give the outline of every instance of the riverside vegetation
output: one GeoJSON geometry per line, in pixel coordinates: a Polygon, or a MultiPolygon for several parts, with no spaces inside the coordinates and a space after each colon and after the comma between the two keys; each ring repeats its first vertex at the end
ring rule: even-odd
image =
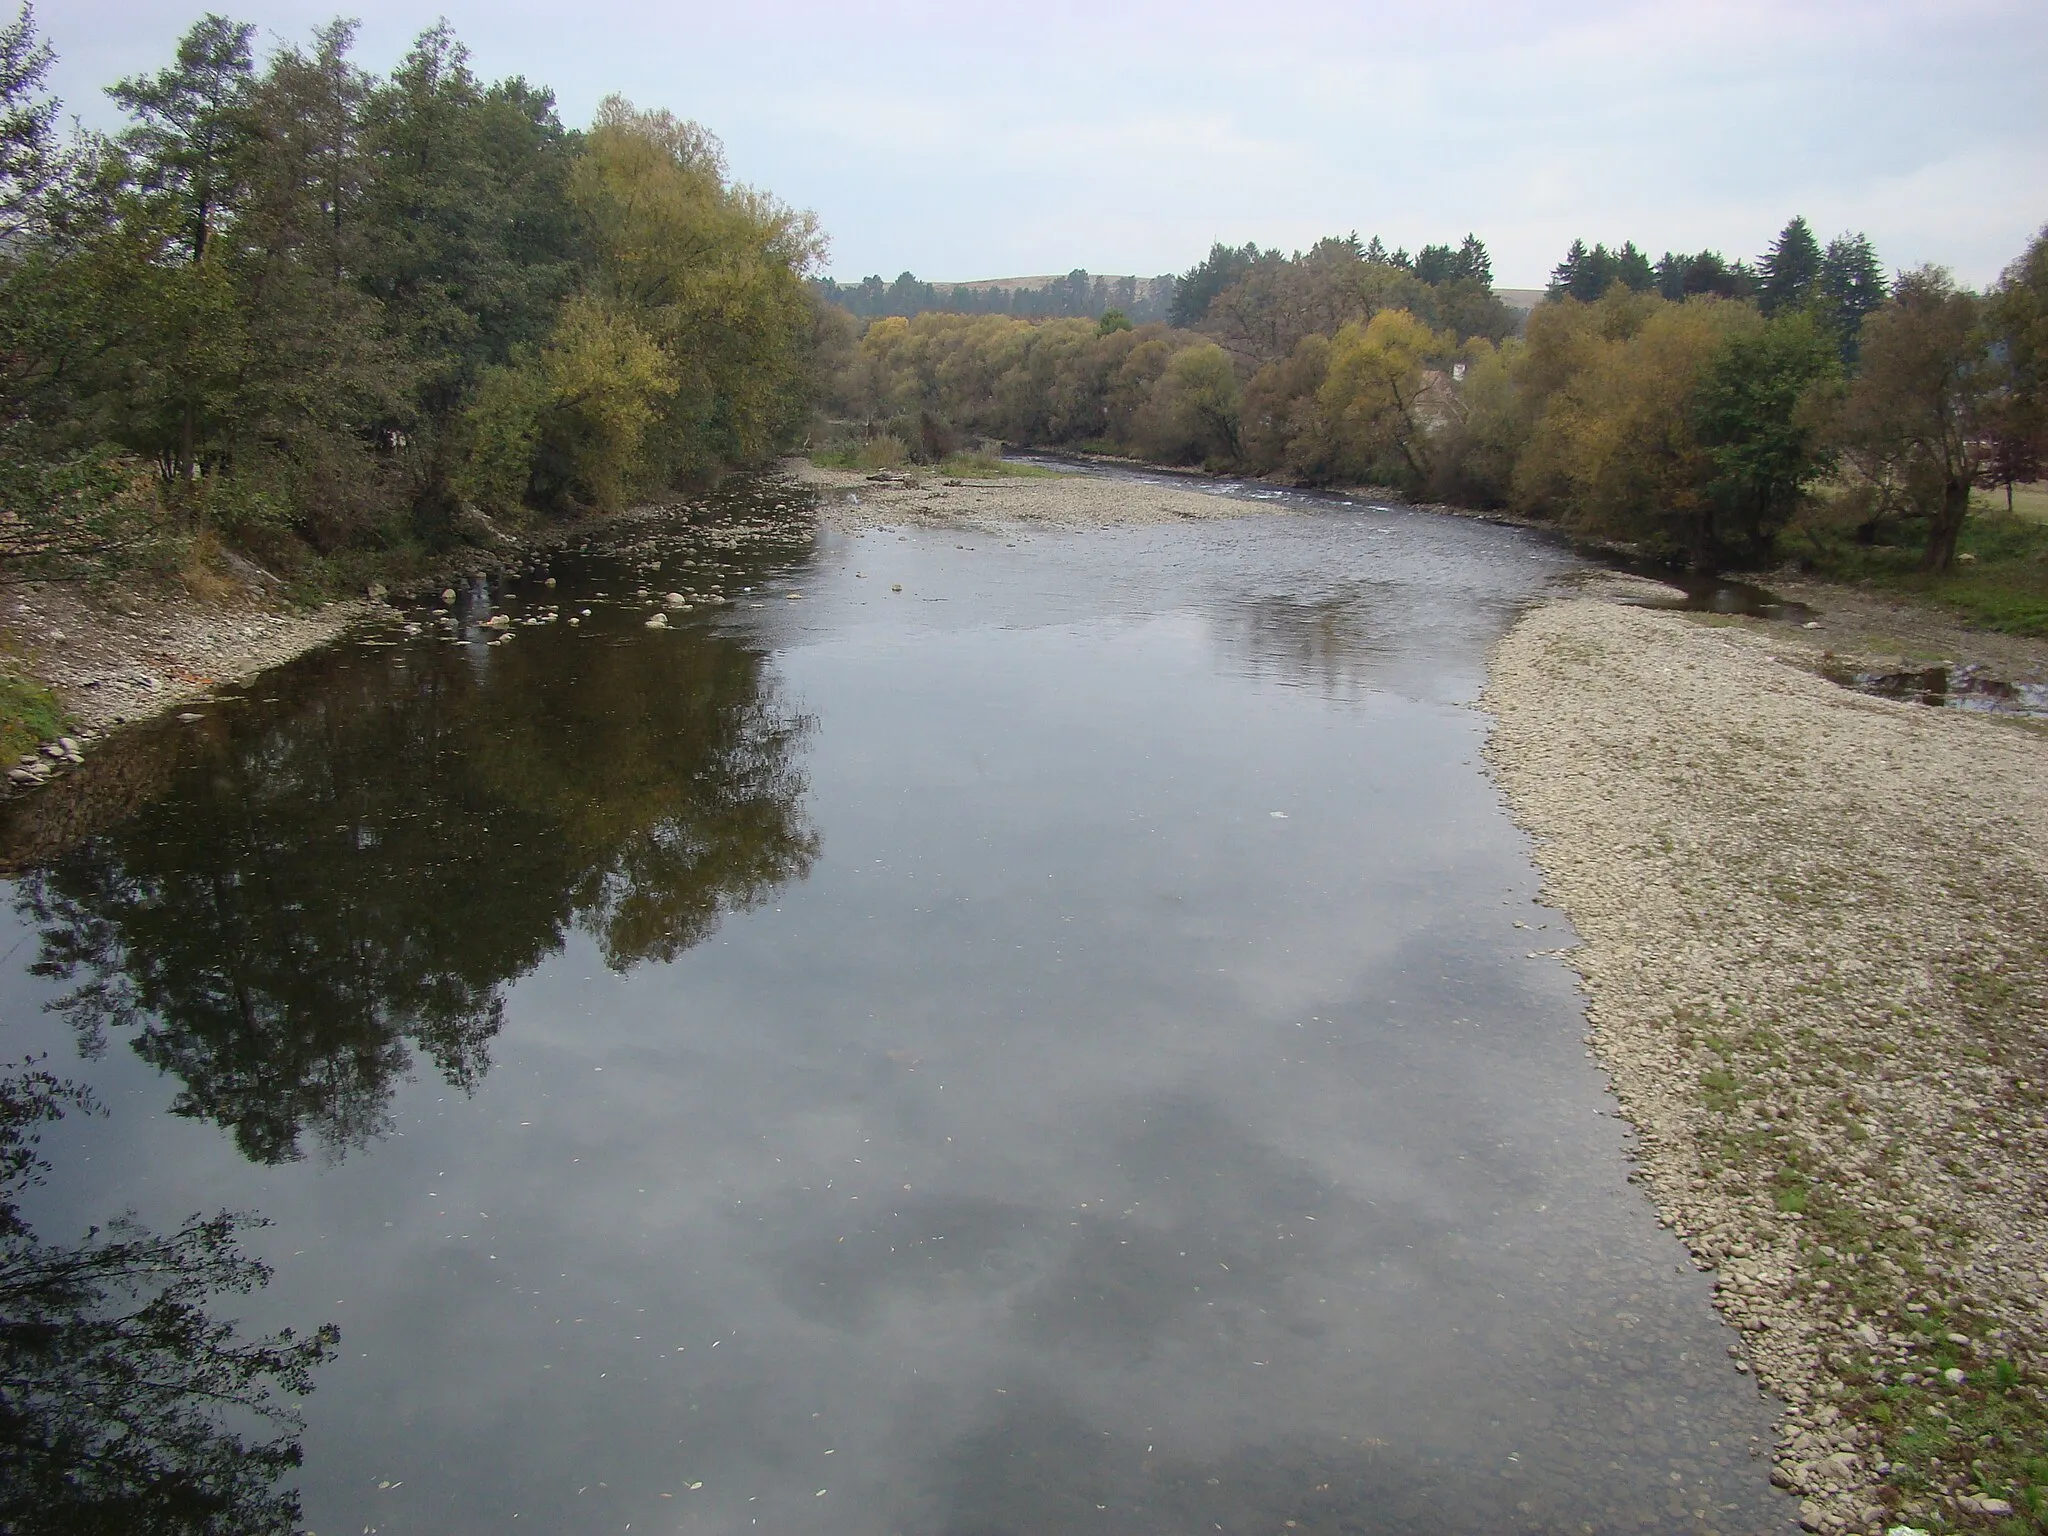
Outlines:
{"type": "MultiPolygon", "coordinates": [[[[696,124],[611,97],[586,131],[564,127],[548,90],[519,78],[484,82],[445,22],[426,30],[388,76],[353,61],[353,24],[339,21],[257,63],[252,26],[209,14],[187,32],[168,66],[108,88],[133,124],[118,135],[56,133],[61,104],[42,88],[54,57],[25,8],[0,34],[0,573],[11,582],[141,570],[218,591],[224,563],[315,595],[428,570],[444,552],[771,461],[802,430],[815,306],[802,279],[824,249],[813,218],[727,177],[718,141],[696,124]]],[[[9,712],[10,747],[52,703],[28,684],[29,699],[9,712]]]]}
{"type": "Polygon", "coordinates": [[[2048,419],[2048,240],[2036,239],[1989,294],[1973,294],[1933,267],[1887,279],[1868,240],[1851,234],[1822,245],[1796,217],[1754,268],[1708,251],[1650,261],[1633,247],[1574,246],[1523,323],[1493,294],[1490,256],[1476,238],[1410,255],[1347,236],[1294,255],[1221,245],[1177,282],[1172,321],[1133,326],[1114,311],[1093,322],[931,312],[861,321],[841,313],[824,333],[825,411],[884,464],[899,455],[936,460],[974,436],[1266,476],[1301,485],[1375,485],[1402,496],[1523,517],[1709,569],[1795,557],[1818,572],[1922,588],[2004,628],[2048,633],[2048,527],[1972,503],[1972,489],[2023,485],[2039,474],[2048,419]]]}

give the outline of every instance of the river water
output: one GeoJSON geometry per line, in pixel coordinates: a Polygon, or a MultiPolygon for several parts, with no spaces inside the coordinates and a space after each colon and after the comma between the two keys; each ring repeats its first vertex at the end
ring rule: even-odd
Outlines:
{"type": "Polygon", "coordinates": [[[1770,1407],[1730,1366],[1707,1286],[1628,1178],[1627,1136],[1583,1047],[1582,1001],[1556,949],[1570,942],[1481,763],[1486,648],[1572,556],[1518,532],[1411,511],[1303,502],[1294,514],[1078,533],[890,529],[816,536],[785,493],[738,493],[684,529],[652,529],[460,592],[452,610],[312,656],[185,720],[146,727],[12,815],[0,1015],[7,1056],[90,1085],[102,1110],[45,1126],[14,1246],[61,1245],[123,1210],[159,1232],[223,1207],[266,1218],[237,1239],[274,1270],[268,1287],[204,1302],[245,1333],[338,1323],[341,1341],[303,1405],[302,1524],[313,1532],[1321,1533],[1738,1532],[1790,1529],[1768,1482],[1770,1407]],[[723,596],[646,627],[664,592],[723,596]]]}

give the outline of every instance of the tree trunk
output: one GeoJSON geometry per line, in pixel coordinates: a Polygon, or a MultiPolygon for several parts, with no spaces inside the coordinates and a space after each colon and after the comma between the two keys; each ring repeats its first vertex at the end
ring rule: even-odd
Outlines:
{"type": "Polygon", "coordinates": [[[1959,535],[1968,511],[1970,488],[1969,479],[1950,476],[1944,483],[1941,506],[1931,523],[1922,564],[1923,571],[1939,574],[1948,571],[1953,564],[1959,535]]]}

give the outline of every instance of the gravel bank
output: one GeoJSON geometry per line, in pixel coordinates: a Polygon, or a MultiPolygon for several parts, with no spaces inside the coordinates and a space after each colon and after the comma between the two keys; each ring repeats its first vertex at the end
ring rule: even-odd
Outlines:
{"type": "Polygon", "coordinates": [[[53,689],[73,723],[73,752],[35,754],[9,766],[4,788],[16,789],[76,761],[86,746],[115,727],[187,704],[219,687],[239,682],[333,640],[352,624],[388,609],[365,601],[334,604],[313,612],[291,609],[254,593],[213,601],[116,585],[36,584],[17,588],[0,606],[0,629],[13,666],[53,689]]]}
{"type": "Polygon", "coordinates": [[[878,475],[818,468],[801,459],[784,466],[789,477],[818,491],[820,519],[828,526],[848,532],[885,525],[992,527],[1004,523],[1067,529],[1232,518],[1288,510],[1281,506],[1222,495],[1195,482],[1183,484],[1080,474],[964,480],[921,471],[901,471],[878,475]]]}
{"type": "Polygon", "coordinates": [[[1801,1522],[1814,1531],[2048,1530],[2048,737],[2026,724],[1865,697],[1813,676],[1776,633],[1579,598],[1530,611],[1497,648],[1485,704],[1499,720],[1488,753],[1516,816],[1533,835],[1549,896],[1573,918],[1584,943],[1570,953],[1590,995],[1591,1041],[1640,1137],[1643,1173],[1661,1211],[1716,1279],[1734,1361],[1787,1403],[1773,1480],[1799,1497],[1801,1522]]]}

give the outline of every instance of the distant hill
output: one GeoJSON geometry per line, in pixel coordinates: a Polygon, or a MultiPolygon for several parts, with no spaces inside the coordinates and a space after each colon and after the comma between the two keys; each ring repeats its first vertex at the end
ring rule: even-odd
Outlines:
{"type": "Polygon", "coordinates": [[[1509,307],[1526,314],[1544,299],[1547,290],[1540,288],[1506,288],[1496,287],[1493,292],[1509,307]]]}

